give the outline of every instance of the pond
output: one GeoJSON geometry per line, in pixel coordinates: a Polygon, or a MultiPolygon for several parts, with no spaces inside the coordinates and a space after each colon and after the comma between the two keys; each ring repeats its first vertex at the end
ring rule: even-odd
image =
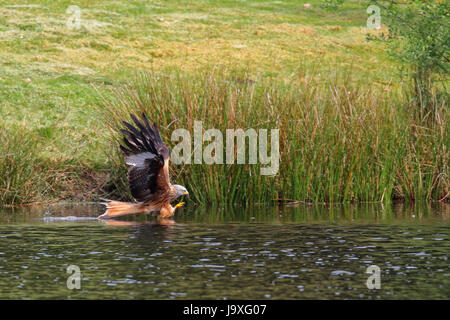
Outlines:
{"type": "Polygon", "coordinates": [[[100,221],[94,218],[103,212],[103,206],[96,204],[60,204],[46,207],[0,209],[0,299],[446,299],[450,298],[449,238],[450,228],[450,207],[446,204],[399,204],[386,206],[382,204],[314,206],[260,206],[223,208],[187,206],[177,212],[173,223],[160,223],[152,216],[129,217],[120,220],[100,221]]]}

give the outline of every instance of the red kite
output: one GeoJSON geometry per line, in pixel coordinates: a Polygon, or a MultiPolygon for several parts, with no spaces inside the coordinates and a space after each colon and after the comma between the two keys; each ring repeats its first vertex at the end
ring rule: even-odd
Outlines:
{"type": "Polygon", "coordinates": [[[169,149],[163,142],[156,124],[151,125],[144,113],[140,122],[134,115],[130,115],[136,126],[136,127],[124,121],[122,122],[128,130],[122,129],[124,145],[119,145],[124,154],[126,164],[133,166],[128,170],[128,180],[131,193],[136,202],[135,203],[107,200],[105,204],[107,208],[106,212],[98,217],[102,219],[109,218],[113,218],[125,215],[141,213],[159,212],[159,217],[164,219],[173,216],[176,209],[183,206],[183,202],[179,203],[174,207],[170,204],[182,195],[188,195],[186,188],[180,185],[173,185],[170,183],[169,170],[169,163],[170,153],[169,149]]]}

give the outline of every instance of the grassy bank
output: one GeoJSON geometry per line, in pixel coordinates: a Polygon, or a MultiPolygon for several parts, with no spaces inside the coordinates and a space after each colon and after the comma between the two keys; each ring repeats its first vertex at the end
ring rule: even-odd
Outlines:
{"type": "Polygon", "coordinates": [[[152,118],[160,124],[165,139],[170,143],[170,133],[177,128],[192,129],[193,120],[203,120],[205,128],[280,128],[281,160],[279,173],[275,178],[260,176],[258,166],[194,165],[173,167],[173,180],[188,186],[196,202],[264,202],[278,197],[311,201],[389,201],[395,198],[440,200],[449,193],[448,104],[439,106],[441,118],[431,125],[418,122],[404,93],[409,85],[398,77],[398,65],[387,57],[381,43],[365,42],[367,14],[359,1],[347,1],[337,13],[319,8],[320,1],[310,1],[313,9],[307,9],[298,1],[238,1],[78,1],[81,11],[81,29],[73,30],[67,28],[69,1],[50,1],[11,3],[0,0],[0,204],[26,203],[64,199],[97,199],[99,195],[127,198],[123,161],[118,158],[115,134],[119,117],[140,108],[139,101],[143,100],[152,118]],[[140,92],[140,99],[126,97],[135,91],[140,92]],[[148,70],[135,80],[136,70],[148,70]],[[119,92],[121,101],[115,98],[114,92],[119,92]],[[128,84],[131,90],[122,89],[128,84]]]}

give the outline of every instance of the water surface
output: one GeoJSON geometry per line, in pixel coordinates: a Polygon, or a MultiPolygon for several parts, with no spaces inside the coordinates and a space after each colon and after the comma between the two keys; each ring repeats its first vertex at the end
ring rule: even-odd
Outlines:
{"type": "Polygon", "coordinates": [[[449,241],[450,210],[448,205],[400,205],[390,206],[374,205],[348,206],[265,206],[218,208],[185,207],[178,211],[173,223],[159,223],[152,217],[133,217],[105,222],[94,219],[104,208],[96,204],[78,205],[55,205],[43,208],[0,209],[0,299],[340,299],[448,299],[450,295],[449,241]],[[380,267],[380,289],[367,289],[366,282],[369,276],[366,272],[371,264],[380,267]],[[71,265],[78,266],[81,272],[80,289],[69,289],[67,268],[71,265]]]}

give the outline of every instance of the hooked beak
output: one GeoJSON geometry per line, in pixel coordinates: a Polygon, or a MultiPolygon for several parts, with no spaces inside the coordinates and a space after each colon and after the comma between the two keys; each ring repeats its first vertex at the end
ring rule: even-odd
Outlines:
{"type": "Polygon", "coordinates": [[[190,192],[186,191],[185,190],[184,195],[189,195],[189,193],[190,192]]]}

